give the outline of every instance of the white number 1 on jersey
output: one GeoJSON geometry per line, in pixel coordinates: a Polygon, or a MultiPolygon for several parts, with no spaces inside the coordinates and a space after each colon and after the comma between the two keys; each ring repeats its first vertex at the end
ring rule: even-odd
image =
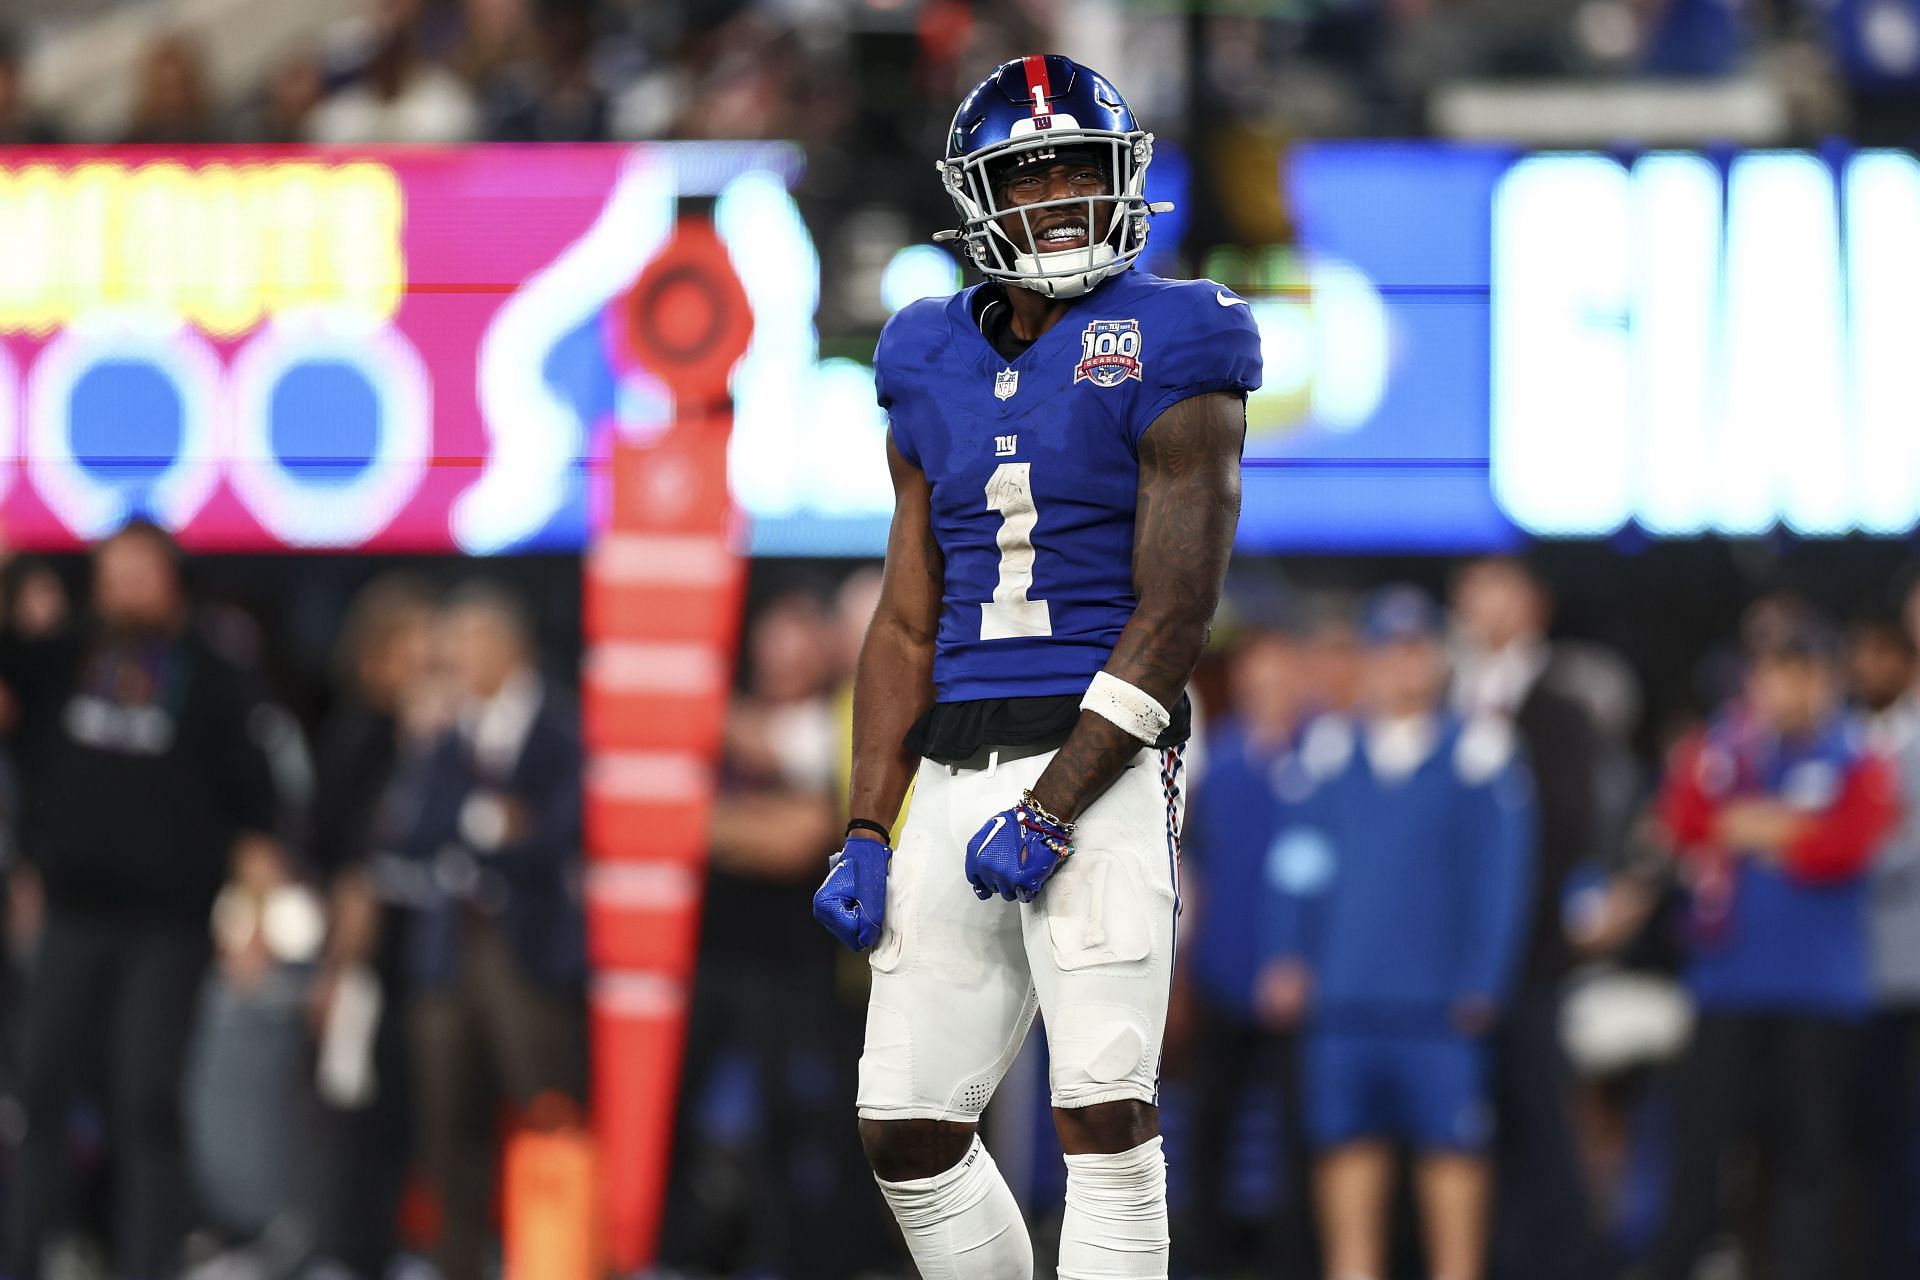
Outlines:
{"type": "Polygon", "coordinates": [[[1031,485],[1029,462],[999,464],[985,487],[987,507],[1003,516],[996,540],[1000,551],[999,578],[991,601],[982,604],[981,640],[992,640],[1052,635],[1049,607],[1045,600],[1029,600],[1036,551],[1031,537],[1038,518],[1031,485]]]}

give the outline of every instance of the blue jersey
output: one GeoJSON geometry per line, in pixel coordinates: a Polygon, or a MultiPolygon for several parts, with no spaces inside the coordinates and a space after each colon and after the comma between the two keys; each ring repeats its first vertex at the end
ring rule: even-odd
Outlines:
{"type": "Polygon", "coordinates": [[[1404,776],[1384,776],[1368,750],[1366,725],[1329,715],[1308,728],[1280,791],[1294,798],[1293,829],[1274,845],[1269,872],[1274,889],[1268,935],[1271,953],[1298,957],[1312,972],[1316,1019],[1324,1026],[1412,1031],[1445,1027],[1449,1005],[1467,997],[1504,999],[1517,970],[1534,858],[1535,812],[1530,777],[1511,730],[1498,722],[1439,719],[1427,755],[1404,776]]]}
{"type": "Polygon", "coordinates": [[[1260,340],[1247,303],[1210,281],[1173,281],[1130,270],[1083,298],[1011,363],[995,352],[973,317],[973,290],[911,304],[887,323],[875,354],[879,403],[888,411],[893,445],[930,480],[933,533],[944,560],[944,599],[932,673],[938,702],[1080,694],[1105,663],[1134,608],[1132,560],[1140,438],[1161,413],[1183,399],[1218,390],[1244,393],[1260,386],[1260,340]]]}
{"type": "MultiPolygon", "coordinates": [[[[1697,889],[1687,981],[1701,1008],[1755,1012],[1803,1011],[1844,1017],[1865,1013],[1872,1003],[1869,933],[1870,866],[1844,876],[1814,880],[1758,857],[1737,857],[1729,864],[1731,898],[1712,913],[1697,889]]],[[[1860,723],[1850,715],[1834,715],[1809,738],[1793,740],[1762,732],[1735,709],[1720,714],[1707,729],[1695,766],[1693,785],[1716,805],[1756,796],[1781,801],[1818,821],[1833,821],[1838,805],[1855,800],[1849,785],[1874,758],[1860,723]]]]}
{"type": "Polygon", "coordinates": [[[1293,805],[1282,794],[1275,780],[1292,768],[1293,741],[1267,746],[1256,743],[1237,716],[1215,723],[1206,743],[1206,771],[1190,794],[1182,840],[1183,869],[1193,872],[1200,884],[1200,917],[1190,947],[1197,983],[1216,1005],[1251,1021],[1255,981],[1263,959],[1262,934],[1269,853],[1279,836],[1291,826],[1293,805]]]}

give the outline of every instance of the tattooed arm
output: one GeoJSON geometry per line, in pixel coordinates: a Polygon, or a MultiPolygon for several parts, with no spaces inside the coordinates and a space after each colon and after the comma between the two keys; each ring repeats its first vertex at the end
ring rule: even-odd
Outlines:
{"type": "MultiPolygon", "coordinates": [[[[1178,701],[1205,646],[1220,595],[1240,511],[1240,458],[1245,429],[1244,402],[1236,394],[1208,393],[1178,402],[1158,417],[1140,439],[1140,473],[1132,570],[1137,604],[1104,670],[1149,694],[1170,710],[1178,701]]],[[[1033,788],[1038,803],[1069,821],[1076,818],[1100,796],[1141,748],[1142,742],[1094,712],[1082,711],[1072,732],[1033,788]]]]}
{"type": "Polygon", "coordinates": [[[898,814],[918,760],[902,744],[907,730],[933,701],[932,664],[942,595],[944,564],[932,530],[930,485],[924,473],[907,461],[889,440],[888,457],[896,495],[879,604],[862,646],[855,674],[852,771],[848,815],[891,826],[898,814]]]}

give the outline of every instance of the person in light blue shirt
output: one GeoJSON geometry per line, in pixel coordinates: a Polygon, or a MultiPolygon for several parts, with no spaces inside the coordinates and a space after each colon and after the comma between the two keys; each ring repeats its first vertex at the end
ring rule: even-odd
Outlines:
{"type": "Polygon", "coordinates": [[[1535,840],[1535,808],[1528,769],[1510,727],[1498,719],[1461,719],[1446,710],[1441,612],[1423,592],[1393,586],[1370,598],[1365,612],[1366,682],[1359,715],[1321,717],[1307,729],[1281,794],[1295,806],[1296,819],[1270,855],[1269,961],[1256,999],[1276,1010],[1304,1004],[1303,1070],[1308,1133],[1316,1148],[1316,1179],[1327,1274],[1353,1280],[1383,1280],[1395,1143],[1412,1147],[1429,1267],[1436,1277],[1478,1277],[1484,1268],[1491,1113],[1486,1040],[1513,985],[1523,936],[1535,840]]]}

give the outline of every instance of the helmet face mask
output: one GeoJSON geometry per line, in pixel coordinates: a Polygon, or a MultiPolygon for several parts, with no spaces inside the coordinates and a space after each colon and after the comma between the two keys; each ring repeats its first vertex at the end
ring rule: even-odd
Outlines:
{"type": "Polygon", "coordinates": [[[1143,192],[1153,138],[1138,128],[1116,91],[1096,74],[1057,56],[1014,60],[999,67],[969,95],[954,118],[947,156],[936,166],[962,220],[961,228],[936,238],[960,240],[973,264],[990,278],[1056,298],[1076,297],[1130,266],[1145,247],[1149,209],[1143,192]],[[1003,186],[1023,168],[1074,162],[1090,163],[1105,174],[1104,191],[1022,203],[1007,199],[1003,186]],[[1087,241],[1078,247],[1047,250],[1035,234],[1039,226],[1059,221],[1063,208],[1084,214],[1087,241]],[[1034,95],[1031,108],[1015,86],[1023,71],[1034,95]],[[1059,83],[1062,92],[1048,96],[1046,86],[1059,83]],[[1008,226],[1022,229],[1023,235],[1009,235],[1008,226]],[[1082,125],[1081,114],[1100,127],[1082,125]]]}

